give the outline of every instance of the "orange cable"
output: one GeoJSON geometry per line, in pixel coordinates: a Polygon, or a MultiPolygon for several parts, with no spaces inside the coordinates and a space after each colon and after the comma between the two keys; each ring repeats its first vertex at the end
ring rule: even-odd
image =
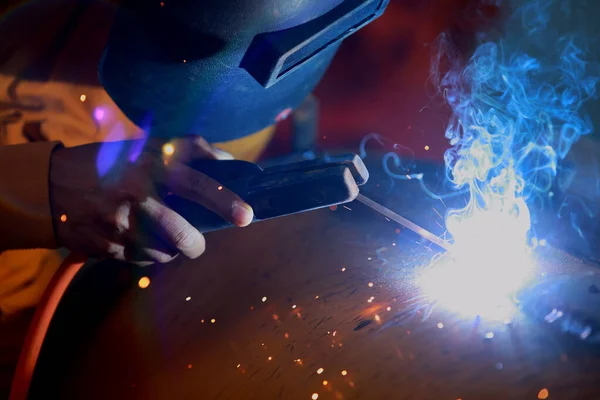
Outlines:
{"type": "Polygon", "coordinates": [[[42,298],[37,308],[27,333],[13,378],[9,400],[27,400],[30,387],[36,364],[46,335],[52,319],[65,292],[75,276],[83,266],[87,260],[87,256],[75,253],[71,253],[63,262],[53,277],[42,298]]]}

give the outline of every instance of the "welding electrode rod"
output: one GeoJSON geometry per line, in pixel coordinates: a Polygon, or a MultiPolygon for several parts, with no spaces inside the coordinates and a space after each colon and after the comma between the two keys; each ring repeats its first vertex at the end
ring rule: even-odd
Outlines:
{"type": "Polygon", "coordinates": [[[389,209],[368,198],[359,193],[356,199],[372,209],[396,222],[442,248],[448,251],[450,250],[450,244],[443,240],[437,236],[414,223],[401,216],[389,209]]]}

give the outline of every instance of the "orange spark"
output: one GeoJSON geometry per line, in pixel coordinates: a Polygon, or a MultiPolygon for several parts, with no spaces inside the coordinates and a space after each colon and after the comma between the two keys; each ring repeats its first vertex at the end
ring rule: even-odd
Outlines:
{"type": "Polygon", "coordinates": [[[150,284],[150,280],[148,277],[144,276],[145,277],[140,278],[138,282],[138,286],[142,289],[146,289],[150,284]]]}

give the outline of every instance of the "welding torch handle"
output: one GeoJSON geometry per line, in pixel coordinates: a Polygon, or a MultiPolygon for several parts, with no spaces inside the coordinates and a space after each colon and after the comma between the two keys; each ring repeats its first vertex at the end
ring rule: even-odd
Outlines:
{"type": "MultiPolygon", "coordinates": [[[[355,199],[358,192],[357,184],[347,165],[329,165],[324,169],[310,163],[298,169],[281,170],[276,168],[263,170],[254,163],[236,160],[204,160],[190,165],[194,169],[207,175],[235,193],[253,208],[255,217],[253,222],[284,216],[349,202],[355,199]]],[[[228,228],[234,226],[216,214],[198,204],[174,195],[162,196],[166,204],[182,216],[202,233],[228,228]]]]}

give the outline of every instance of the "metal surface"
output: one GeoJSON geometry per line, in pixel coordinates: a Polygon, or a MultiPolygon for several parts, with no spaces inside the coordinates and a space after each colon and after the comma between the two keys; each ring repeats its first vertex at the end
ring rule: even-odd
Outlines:
{"type": "MultiPolygon", "coordinates": [[[[412,282],[413,270],[437,253],[415,243],[415,235],[407,230],[395,233],[397,225],[376,217],[358,203],[350,211],[340,207],[337,212],[322,210],[265,222],[244,229],[216,232],[207,236],[207,253],[197,261],[184,261],[175,266],[136,270],[123,295],[116,296],[103,277],[124,269],[100,264],[67,295],[48,336],[34,383],[33,399],[208,399],[243,400],[264,399],[309,400],[315,392],[320,400],[345,400],[534,399],[546,388],[550,399],[596,400],[600,391],[600,360],[593,348],[578,339],[571,341],[553,328],[559,326],[544,321],[545,312],[538,307],[535,319],[518,313],[509,324],[466,319],[429,304],[412,282]],[[151,285],[143,290],[137,287],[137,279],[145,275],[151,278],[151,285]]],[[[558,278],[583,284],[581,278],[597,280],[597,268],[554,250],[540,263],[550,280],[558,278]]],[[[566,297],[557,289],[551,299],[556,304],[575,298],[586,302],[587,313],[600,313],[600,295],[571,289],[566,297]]]]}
{"type": "MultiPolygon", "coordinates": [[[[430,263],[440,253],[410,230],[378,216],[363,203],[357,202],[332,210],[324,209],[272,220],[245,228],[208,233],[206,254],[194,261],[179,259],[175,265],[137,269],[104,263],[86,271],[63,300],[43,348],[31,399],[190,399],[249,400],[260,399],[311,400],[316,393],[319,400],[537,399],[598,400],[600,362],[594,316],[600,315],[600,271],[597,266],[549,247],[540,257],[537,283],[519,295],[520,306],[509,322],[470,318],[451,312],[424,296],[417,283],[419,268],[430,263]],[[136,281],[146,275],[152,282],[147,289],[139,288],[136,281]]],[[[407,216],[430,232],[440,232],[446,203],[423,194],[415,181],[401,182],[390,189],[388,176],[379,176],[370,164],[372,176],[360,192],[407,216]]],[[[480,285],[484,294],[495,282],[480,285]]]]}
{"type": "Polygon", "coordinates": [[[355,200],[359,201],[372,209],[407,228],[424,238],[430,241],[445,250],[450,250],[450,244],[437,236],[418,225],[403,217],[389,209],[370,199],[362,194],[359,194],[355,200]]]}

